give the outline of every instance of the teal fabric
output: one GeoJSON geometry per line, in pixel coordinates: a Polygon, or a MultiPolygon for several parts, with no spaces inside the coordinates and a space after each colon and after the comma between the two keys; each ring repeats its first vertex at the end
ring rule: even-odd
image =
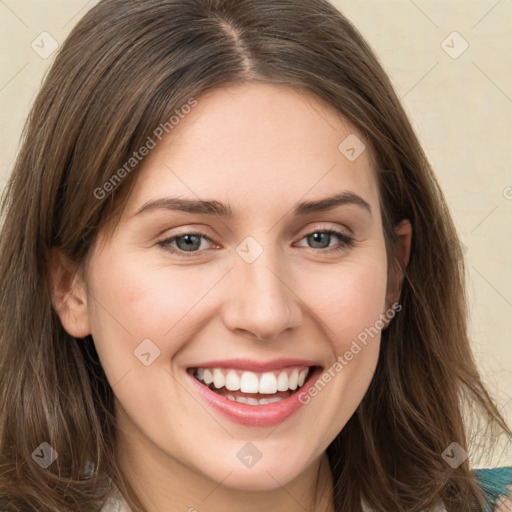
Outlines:
{"type": "Polygon", "coordinates": [[[511,490],[507,489],[507,486],[512,486],[512,466],[508,467],[489,468],[481,469],[475,469],[474,472],[476,478],[480,486],[483,490],[490,504],[488,506],[485,512],[492,512],[499,495],[511,496],[512,494],[511,490]]]}

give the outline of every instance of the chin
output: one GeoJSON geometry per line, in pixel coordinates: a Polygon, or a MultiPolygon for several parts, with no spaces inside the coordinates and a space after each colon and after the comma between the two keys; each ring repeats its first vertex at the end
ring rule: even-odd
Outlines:
{"type": "MultiPolygon", "coordinates": [[[[230,474],[222,483],[223,487],[235,490],[246,491],[270,491],[281,488],[298,476],[297,468],[292,473],[290,468],[285,468],[277,466],[267,466],[259,469],[251,468],[244,470],[237,470],[230,474]]],[[[218,474],[215,480],[219,481],[218,474]]]]}

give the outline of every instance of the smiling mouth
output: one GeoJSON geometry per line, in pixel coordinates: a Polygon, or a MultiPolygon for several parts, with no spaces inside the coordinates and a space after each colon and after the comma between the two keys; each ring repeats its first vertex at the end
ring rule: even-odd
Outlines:
{"type": "Polygon", "coordinates": [[[212,391],[232,401],[250,405],[265,405],[281,401],[297,393],[304,385],[317,367],[295,366],[275,371],[259,372],[225,368],[190,368],[186,370],[197,380],[212,391]]]}

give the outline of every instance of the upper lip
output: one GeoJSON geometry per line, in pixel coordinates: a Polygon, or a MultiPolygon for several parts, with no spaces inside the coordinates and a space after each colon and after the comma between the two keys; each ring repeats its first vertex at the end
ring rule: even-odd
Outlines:
{"type": "Polygon", "coordinates": [[[240,359],[219,360],[203,362],[188,366],[188,369],[195,368],[224,368],[246,370],[256,372],[261,372],[277,370],[295,366],[302,366],[306,367],[321,366],[317,361],[293,358],[283,358],[266,361],[260,361],[238,358],[240,359]]]}

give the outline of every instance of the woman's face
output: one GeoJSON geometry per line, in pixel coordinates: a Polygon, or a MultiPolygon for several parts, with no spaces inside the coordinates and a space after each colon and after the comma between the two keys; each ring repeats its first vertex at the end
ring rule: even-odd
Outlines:
{"type": "Polygon", "coordinates": [[[351,127],[307,93],[270,85],[247,84],[212,91],[197,98],[197,105],[141,162],[136,183],[119,225],[110,241],[101,233],[86,270],[84,303],[86,322],[115,395],[120,443],[123,449],[161,469],[177,466],[230,487],[245,490],[270,490],[291,481],[318,460],[355,411],[371,381],[378,358],[382,320],[390,306],[386,303],[387,263],[376,180],[366,151],[351,127]],[[198,369],[204,380],[214,377],[214,392],[194,376],[198,369]],[[301,377],[307,380],[299,390],[285,391],[301,383],[301,377]]]}

